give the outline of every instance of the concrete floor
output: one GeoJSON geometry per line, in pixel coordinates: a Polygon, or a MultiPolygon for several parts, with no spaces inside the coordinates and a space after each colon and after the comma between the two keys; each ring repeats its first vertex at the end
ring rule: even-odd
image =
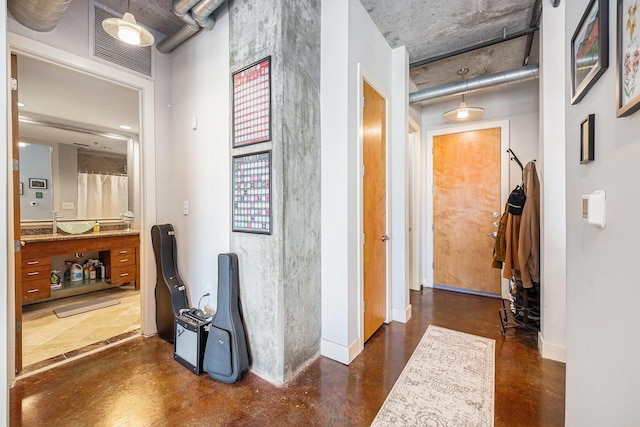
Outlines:
{"type": "Polygon", "coordinates": [[[235,384],[229,385],[212,380],[205,374],[198,377],[173,360],[173,346],[156,337],[139,338],[17,381],[10,391],[10,426],[171,426],[369,426],[429,324],[496,339],[495,426],[564,426],[565,364],[543,359],[537,354],[537,333],[519,329],[509,329],[506,338],[501,336],[498,315],[500,300],[427,289],[410,293],[414,317],[406,324],[394,322],[381,328],[367,343],[363,352],[348,367],[320,356],[284,387],[276,387],[250,373],[235,384]]]}

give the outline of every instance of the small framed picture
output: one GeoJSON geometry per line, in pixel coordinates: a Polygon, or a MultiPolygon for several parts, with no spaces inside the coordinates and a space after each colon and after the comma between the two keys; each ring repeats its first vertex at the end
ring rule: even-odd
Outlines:
{"type": "Polygon", "coordinates": [[[19,193],[20,195],[24,195],[24,187],[22,182],[20,182],[19,185],[19,193]]]}
{"type": "Polygon", "coordinates": [[[595,132],[595,114],[590,114],[585,120],[581,122],[580,129],[580,141],[581,145],[580,154],[580,163],[585,164],[594,160],[595,132]]]}
{"type": "Polygon", "coordinates": [[[47,179],[33,178],[29,178],[29,188],[36,189],[47,189],[48,187],[47,183],[47,179]]]}
{"type": "Polygon", "coordinates": [[[591,0],[588,5],[579,23],[571,40],[571,58],[572,96],[571,103],[576,104],[580,101],[608,68],[609,45],[608,16],[609,5],[608,0],[591,0]]]}

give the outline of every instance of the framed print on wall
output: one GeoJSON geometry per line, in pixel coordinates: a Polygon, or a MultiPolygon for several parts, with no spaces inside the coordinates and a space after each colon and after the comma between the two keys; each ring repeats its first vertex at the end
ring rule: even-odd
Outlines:
{"type": "Polygon", "coordinates": [[[232,144],[234,148],[271,140],[271,108],[270,65],[271,57],[270,56],[232,74],[233,91],[232,126],[232,144]]]}
{"type": "Polygon", "coordinates": [[[589,114],[585,120],[581,122],[580,129],[580,163],[585,164],[594,160],[595,158],[594,154],[595,140],[595,114],[589,114]]]}
{"type": "Polygon", "coordinates": [[[617,117],[625,117],[637,111],[640,107],[640,77],[638,74],[640,63],[640,42],[638,36],[637,22],[639,11],[639,0],[618,0],[617,9],[617,59],[616,63],[617,99],[617,117]]]}
{"type": "Polygon", "coordinates": [[[271,193],[270,189],[271,177],[271,151],[255,153],[232,157],[232,231],[262,234],[271,234],[271,193]]]}
{"type": "Polygon", "coordinates": [[[609,5],[608,0],[591,0],[580,21],[571,40],[572,104],[577,104],[587,93],[608,67],[609,45],[608,13],[609,5]]]}
{"type": "Polygon", "coordinates": [[[35,178],[29,178],[29,188],[34,189],[47,189],[48,187],[47,183],[47,179],[35,178]]]}

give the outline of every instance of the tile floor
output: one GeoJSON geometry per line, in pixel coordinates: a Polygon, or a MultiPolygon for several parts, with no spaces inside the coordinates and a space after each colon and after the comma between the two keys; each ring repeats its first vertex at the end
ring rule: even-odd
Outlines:
{"type": "Polygon", "coordinates": [[[131,285],[121,287],[31,305],[23,306],[23,373],[63,360],[102,345],[107,344],[140,332],[140,292],[131,285]],[[55,308],[99,298],[109,296],[119,300],[120,304],[60,319],[52,312],[55,308]]]}

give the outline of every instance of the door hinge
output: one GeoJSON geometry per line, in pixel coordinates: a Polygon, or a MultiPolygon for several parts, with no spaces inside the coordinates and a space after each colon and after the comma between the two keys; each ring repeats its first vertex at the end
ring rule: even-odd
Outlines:
{"type": "Polygon", "coordinates": [[[365,235],[366,234],[362,233],[362,245],[366,244],[365,243],[365,235]]]}
{"type": "Polygon", "coordinates": [[[363,301],[363,306],[362,304],[363,310],[362,309],[363,313],[366,311],[365,306],[366,308],[366,303],[367,302],[363,301]]]}
{"type": "Polygon", "coordinates": [[[19,160],[15,159],[12,159],[12,161],[13,171],[15,172],[19,171],[19,160]]]}
{"type": "Polygon", "coordinates": [[[17,79],[13,78],[11,78],[11,89],[12,91],[16,91],[18,88],[18,83],[17,79]]]}
{"type": "Polygon", "coordinates": [[[362,107],[364,110],[365,104],[365,98],[363,95],[362,100],[362,107]]]}
{"type": "Polygon", "coordinates": [[[20,252],[21,244],[22,243],[18,240],[14,240],[14,252],[16,253],[20,252]]]}
{"type": "Polygon", "coordinates": [[[434,262],[432,262],[432,269],[434,269],[434,262]]]}
{"type": "Polygon", "coordinates": [[[362,168],[362,176],[366,175],[365,174],[365,166],[363,163],[362,168]]]}
{"type": "Polygon", "coordinates": [[[434,231],[435,227],[434,228],[434,223],[432,223],[432,231],[434,231]]]}
{"type": "Polygon", "coordinates": [[[16,321],[16,334],[18,334],[22,333],[22,321],[16,321]]]}

